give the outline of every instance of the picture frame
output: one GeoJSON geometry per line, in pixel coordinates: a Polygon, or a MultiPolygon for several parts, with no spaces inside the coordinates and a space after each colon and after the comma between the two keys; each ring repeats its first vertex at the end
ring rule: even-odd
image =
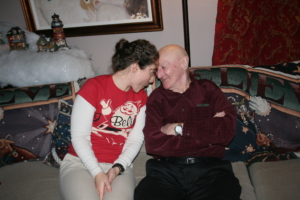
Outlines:
{"type": "MultiPolygon", "coordinates": [[[[117,21],[96,22],[90,23],[86,22],[75,24],[66,25],[64,19],[60,18],[64,25],[64,32],[67,37],[69,37],[99,35],[113,34],[130,33],[142,32],[161,31],[163,30],[163,24],[161,4],[161,0],[147,0],[148,17],[146,17],[150,19],[139,20],[137,19],[133,20],[129,19],[117,21]]],[[[47,26],[40,26],[41,23],[38,20],[39,13],[41,9],[37,9],[37,8],[34,2],[36,1],[40,4],[45,4],[52,1],[53,2],[60,0],[41,1],[31,0],[20,0],[24,16],[28,30],[35,33],[49,37],[53,35],[51,27],[51,23],[48,22],[49,29],[47,26]]],[[[60,11],[65,15],[65,13],[71,13],[69,12],[64,12],[60,11]]],[[[53,14],[54,14],[56,9],[53,9],[53,14]]],[[[89,0],[92,2],[97,0],[89,0]]],[[[48,16],[47,20],[51,20],[48,16]]],[[[91,13],[90,10],[86,11],[91,13]]],[[[64,2],[70,2],[69,0],[64,2]]],[[[76,14],[74,17],[78,17],[76,14]]],[[[124,0],[124,2],[127,1],[129,0],[124,0]]],[[[89,19],[88,16],[87,14],[87,19],[89,19]]]]}
{"type": "Polygon", "coordinates": [[[184,37],[184,41],[185,49],[190,58],[189,61],[188,66],[191,67],[191,61],[190,44],[190,39],[189,26],[189,22],[188,5],[188,0],[182,0],[183,15],[184,37]]]}

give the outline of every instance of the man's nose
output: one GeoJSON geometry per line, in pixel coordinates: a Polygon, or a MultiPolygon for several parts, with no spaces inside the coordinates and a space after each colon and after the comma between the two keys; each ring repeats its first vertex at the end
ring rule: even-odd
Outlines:
{"type": "Polygon", "coordinates": [[[156,74],[159,79],[163,76],[163,71],[161,67],[158,67],[156,74]]]}

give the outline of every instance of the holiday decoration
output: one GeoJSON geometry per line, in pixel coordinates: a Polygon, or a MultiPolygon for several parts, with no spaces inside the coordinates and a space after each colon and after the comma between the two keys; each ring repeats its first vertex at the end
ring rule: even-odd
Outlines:
{"type": "Polygon", "coordinates": [[[28,49],[29,44],[26,44],[26,36],[24,31],[23,31],[18,27],[12,27],[8,32],[6,36],[7,36],[11,51],[12,50],[24,50],[28,49]]]}
{"type": "Polygon", "coordinates": [[[48,51],[53,52],[57,50],[58,48],[53,38],[46,38],[45,35],[40,35],[40,37],[36,43],[36,44],[38,47],[38,52],[46,52],[48,51]]]}
{"type": "Polygon", "coordinates": [[[54,38],[54,42],[57,46],[59,51],[60,50],[65,50],[69,49],[66,42],[64,33],[63,28],[63,24],[61,20],[59,19],[59,15],[55,14],[52,17],[51,27],[53,30],[54,38]]]}

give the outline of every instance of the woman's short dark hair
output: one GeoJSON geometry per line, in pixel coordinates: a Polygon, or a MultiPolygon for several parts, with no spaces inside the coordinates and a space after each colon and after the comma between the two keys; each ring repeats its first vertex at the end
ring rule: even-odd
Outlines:
{"type": "Polygon", "coordinates": [[[159,57],[158,51],[157,50],[155,46],[148,41],[143,39],[139,39],[131,42],[129,42],[125,39],[120,39],[118,43],[115,46],[115,52],[112,58],[112,68],[114,72],[120,71],[127,68],[129,66],[134,63],[137,63],[141,69],[145,68],[149,65],[154,64],[156,63],[159,57]]]}

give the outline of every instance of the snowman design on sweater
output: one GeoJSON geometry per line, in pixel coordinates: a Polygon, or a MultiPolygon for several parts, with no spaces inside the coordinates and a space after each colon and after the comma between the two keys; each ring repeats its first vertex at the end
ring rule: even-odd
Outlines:
{"type": "Polygon", "coordinates": [[[120,106],[115,109],[111,107],[112,100],[110,99],[107,100],[103,99],[100,102],[102,108],[100,118],[95,116],[100,114],[95,114],[94,120],[101,121],[97,127],[92,126],[92,133],[99,137],[104,138],[112,145],[123,145],[124,140],[120,144],[115,140],[116,136],[121,136],[127,139],[129,132],[133,129],[131,128],[138,113],[141,105],[141,101],[134,102],[130,101],[125,102],[124,104],[120,106]]]}

